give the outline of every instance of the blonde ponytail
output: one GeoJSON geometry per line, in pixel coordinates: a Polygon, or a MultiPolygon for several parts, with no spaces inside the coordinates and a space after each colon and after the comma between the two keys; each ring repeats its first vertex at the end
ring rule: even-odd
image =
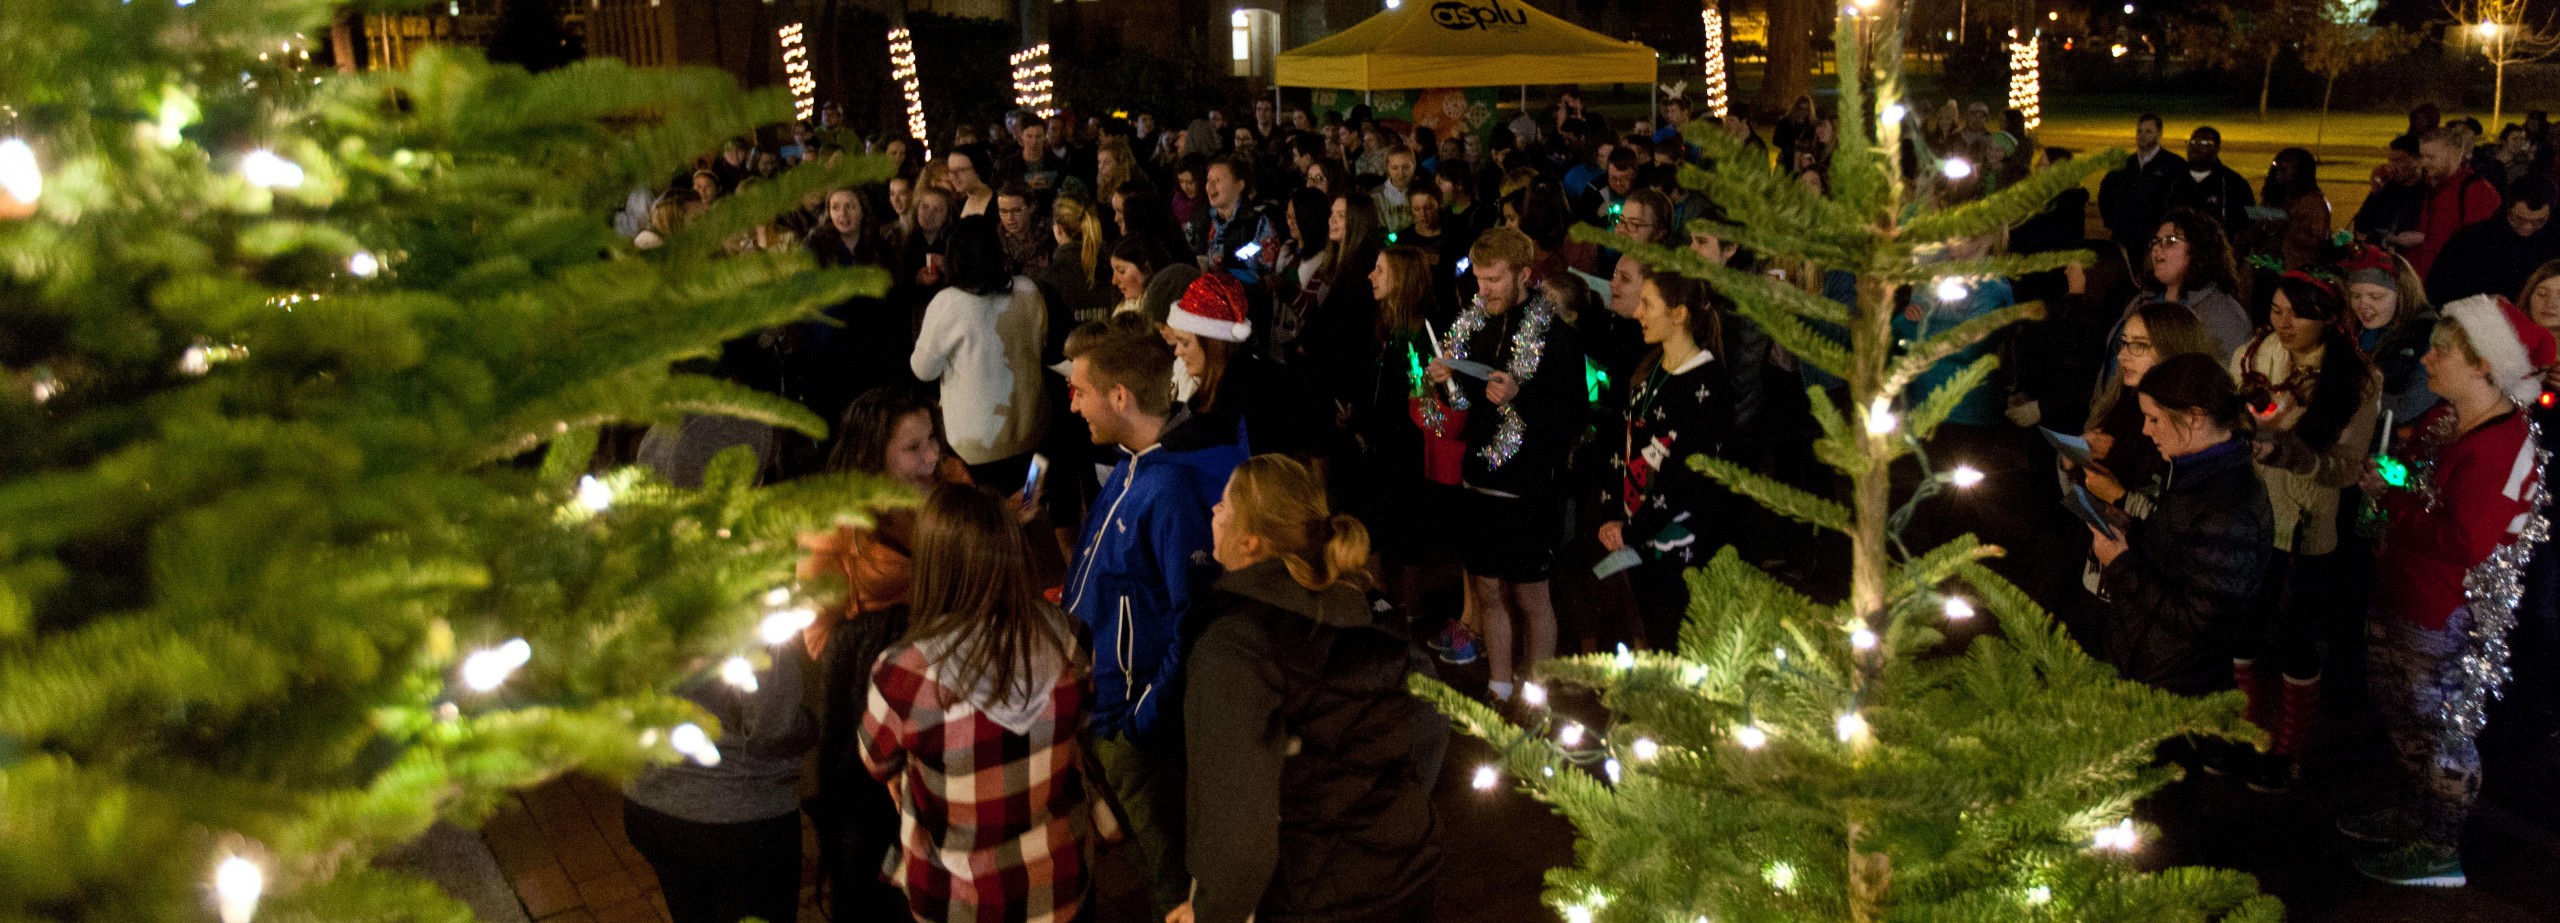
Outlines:
{"type": "Polygon", "coordinates": [[[1060,195],[1053,208],[1053,221],[1077,234],[1080,264],[1089,282],[1099,282],[1103,241],[1103,232],[1097,211],[1093,204],[1077,194],[1069,193],[1060,195]]]}
{"type": "Polygon", "coordinates": [[[1258,537],[1270,546],[1294,581],[1311,591],[1323,591],[1343,582],[1364,590],[1371,586],[1367,566],[1371,543],[1366,527],[1353,516],[1332,514],[1321,483],[1305,465],[1284,455],[1254,455],[1237,468],[1229,481],[1228,504],[1237,524],[1247,534],[1258,537]]]}

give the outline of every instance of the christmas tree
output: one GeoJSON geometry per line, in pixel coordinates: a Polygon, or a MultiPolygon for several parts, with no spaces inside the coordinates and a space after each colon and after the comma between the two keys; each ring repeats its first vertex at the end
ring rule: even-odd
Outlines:
{"type": "MultiPolygon", "coordinates": [[[[1965,393],[1986,381],[1995,360],[1985,355],[1926,394],[1913,393],[1920,374],[2038,309],[2004,308],[1897,344],[1890,320],[1908,298],[1962,301],[1972,281],[2056,269],[2086,253],[1948,258],[1940,245],[1994,233],[2039,211],[2057,193],[2120,161],[2121,153],[2083,158],[1973,201],[1952,194],[1971,166],[1914,145],[1915,179],[1903,173],[1905,103],[1899,71],[1907,12],[1899,3],[1861,3],[1839,19],[1840,115],[1828,197],[1809,192],[1714,124],[1689,126],[1713,166],[1684,168],[1682,181],[1722,207],[1726,220],[1693,222],[1692,230],[1856,276],[1857,303],[1845,306],[1775,279],[1610,234],[1582,233],[1657,268],[1706,279],[1794,357],[1847,381],[1847,407],[1813,392],[1818,456],[1851,484],[1849,503],[1807,493],[1718,458],[1694,463],[1729,488],[1791,517],[1846,536],[1852,552],[1848,598],[1822,603],[1724,553],[1688,574],[1692,606],[1675,651],[1568,657],[1543,665],[1547,679],[1594,688],[1610,714],[1606,732],[1539,715],[1527,729],[1435,682],[1415,685],[1499,755],[1475,774],[1477,788],[1496,789],[1508,775],[1578,827],[1577,864],[1549,872],[1547,898],[1570,921],[2276,920],[2282,911],[2242,873],[2192,868],[2142,871],[2136,852],[2149,832],[2129,818],[2135,801],[2176,776],[2153,760],[2157,743],[2184,735],[2252,736],[2235,693],[2196,701],[2128,683],[2078,649],[2034,603],[1983,563],[2000,552],[1969,537],[1917,552],[1903,548],[1889,471],[1898,461],[1924,471],[1912,500],[1978,482],[1980,471],[1929,472],[1920,450],[1965,393]],[[1957,649],[1940,627],[1988,611],[1999,629],[1957,649]]],[[[1549,693],[1531,684],[1521,699],[1534,712],[1549,693]]]]}
{"type": "Polygon", "coordinates": [[[671,370],[749,332],[795,321],[883,283],[874,271],[815,271],[801,253],[730,252],[729,242],[818,190],[885,176],[886,163],[809,164],[724,199],[647,253],[615,234],[609,218],[634,188],[655,188],[724,140],[790,118],[782,92],[745,92],[724,74],[586,61],[537,76],[457,50],[427,50],[406,71],[343,75],[309,66],[328,0],[12,0],[0,4],[0,920],[468,919],[468,912],[424,882],[372,868],[367,859],[443,820],[477,822],[503,793],[580,767],[614,777],[674,759],[716,760],[717,727],[670,689],[705,675],[737,676],[809,621],[812,591],[790,585],[797,530],[854,515],[884,489],[845,478],[757,488],[754,457],[739,449],[715,461],[700,490],[671,489],[635,469],[588,473],[600,426],[724,413],[820,436],[825,426],[798,405],[717,378],[671,370]]]}

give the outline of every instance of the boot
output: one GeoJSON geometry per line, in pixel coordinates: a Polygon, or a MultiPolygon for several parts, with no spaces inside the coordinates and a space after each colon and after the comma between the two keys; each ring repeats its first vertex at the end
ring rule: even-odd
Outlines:
{"type": "Polygon", "coordinates": [[[2281,710],[2272,732],[2271,749],[2249,781],[2249,787],[2260,792],[2279,793],[2289,791],[2300,778],[2300,761],[2311,726],[2316,717],[2321,685],[2320,677],[2301,679],[2285,676],[2282,682],[2281,710]]]}

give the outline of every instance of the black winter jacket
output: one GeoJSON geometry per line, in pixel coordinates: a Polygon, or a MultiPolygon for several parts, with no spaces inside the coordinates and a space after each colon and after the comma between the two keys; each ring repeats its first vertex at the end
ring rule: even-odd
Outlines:
{"type": "Polygon", "coordinates": [[[2176,693],[2195,695],[2232,687],[2232,640],[2247,627],[2249,608],[2274,554],[2271,504],[2253,466],[2249,441],[2236,439],[2172,461],[2153,488],[2154,508],[2148,517],[2132,523],[2124,552],[2103,570],[2100,585],[2112,604],[2107,657],[2124,677],[2176,693]]]}
{"type": "Polygon", "coordinates": [[[1369,920],[1434,886],[1442,852],[1430,794],[1447,741],[1448,723],[1405,689],[1407,674],[1430,671],[1429,659],[1399,633],[1377,622],[1365,594],[1343,583],[1318,593],[1298,585],[1276,559],[1224,575],[1202,608],[1204,628],[1185,663],[1190,865],[1195,884],[1193,907],[1199,923],[1345,923],[1369,920]]]}

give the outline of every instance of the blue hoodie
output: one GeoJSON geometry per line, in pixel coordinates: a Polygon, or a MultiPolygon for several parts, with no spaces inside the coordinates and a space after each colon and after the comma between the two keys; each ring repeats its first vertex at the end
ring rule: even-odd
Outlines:
{"type": "Polygon", "coordinates": [[[1187,619],[1194,601],[1218,571],[1211,557],[1211,507],[1222,497],[1229,475],[1249,455],[1239,422],[1222,414],[1194,417],[1179,409],[1156,444],[1136,453],[1123,452],[1095,500],[1064,589],[1065,605],[1090,629],[1094,649],[1092,722],[1098,735],[1144,735],[1159,725],[1159,716],[1171,715],[1168,727],[1179,728],[1181,711],[1166,703],[1176,688],[1187,619]]]}

